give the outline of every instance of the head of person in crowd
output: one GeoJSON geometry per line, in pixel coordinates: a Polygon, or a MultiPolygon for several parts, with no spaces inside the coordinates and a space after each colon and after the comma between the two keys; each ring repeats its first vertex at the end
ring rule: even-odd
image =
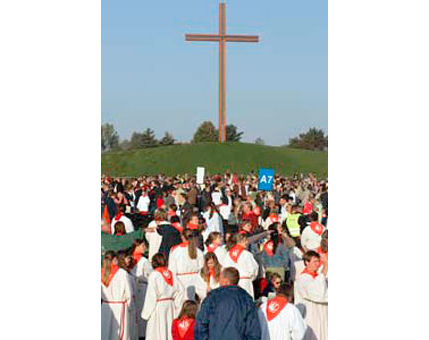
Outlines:
{"type": "Polygon", "coordinates": [[[281,224],[277,223],[272,223],[268,228],[269,231],[271,231],[270,236],[269,235],[271,242],[272,240],[273,244],[272,252],[275,254],[278,246],[279,246],[279,244],[283,242],[282,238],[278,231],[278,226],[281,224]]]}
{"type": "Polygon", "coordinates": [[[276,295],[282,297],[283,297],[289,300],[292,300],[293,294],[293,289],[291,284],[285,282],[281,282],[275,289],[276,291],[276,295]]]}
{"type": "Polygon", "coordinates": [[[180,193],[178,200],[180,205],[181,205],[185,204],[187,200],[187,196],[186,194],[182,192],[183,193],[180,193]]]}
{"type": "Polygon", "coordinates": [[[131,254],[142,255],[146,252],[147,248],[147,245],[143,239],[135,239],[133,243],[131,249],[131,254]]]}
{"type": "Polygon", "coordinates": [[[183,305],[178,317],[179,319],[186,318],[191,319],[195,319],[198,309],[198,303],[192,300],[186,300],[183,304],[183,305]]]}
{"type": "Polygon", "coordinates": [[[118,264],[119,267],[129,272],[132,267],[134,264],[134,262],[133,257],[124,250],[119,250],[117,254],[118,264]]]}
{"type": "Polygon", "coordinates": [[[244,234],[238,233],[240,234],[235,234],[233,238],[235,239],[235,240],[236,245],[238,245],[246,249],[247,248],[249,244],[248,240],[248,236],[245,234],[244,234]]]}
{"type": "Polygon", "coordinates": [[[220,275],[220,277],[219,282],[221,286],[238,285],[239,279],[240,277],[239,272],[236,268],[232,267],[228,267],[223,269],[220,275]]]}
{"type": "Polygon", "coordinates": [[[242,209],[243,215],[247,215],[251,213],[253,210],[252,204],[248,202],[247,202],[242,205],[242,209]]]}
{"type": "Polygon", "coordinates": [[[186,225],[186,228],[192,230],[198,230],[199,228],[199,217],[198,213],[192,213],[189,220],[186,225]]]}
{"type": "Polygon", "coordinates": [[[116,222],[114,226],[115,232],[113,233],[117,236],[121,236],[126,234],[125,224],[123,222],[119,221],[120,222],[116,222]]]}
{"type": "Polygon", "coordinates": [[[310,221],[313,222],[317,222],[319,217],[318,213],[316,211],[312,211],[314,212],[311,212],[310,217],[310,221]]]}
{"type": "Polygon", "coordinates": [[[278,273],[274,272],[275,273],[271,273],[269,277],[270,277],[270,280],[271,284],[274,288],[277,292],[277,290],[280,286],[282,283],[282,279],[280,275],[278,273]]]}
{"type": "Polygon", "coordinates": [[[177,215],[177,205],[173,203],[174,204],[170,204],[168,208],[168,216],[170,219],[170,221],[172,217],[177,215]]]}
{"type": "Polygon", "coordinates": [[[320,256],[316,251],[310,250],[303,255],[304,265],[305,263],[306,269],[312,272],[317,272],[318,269],[320,265],[320,256]]]}
{"type": "Polygon", "coordinates": [[[235,242],[234,237],[235,233],[231,231],[226,231],[225,236],[225,240],[226,250],[230,251],[229,250],[235,245],[235,242]]]}
{"type": "Polygon", "coordinates": [[[211,232],[205,242],[205,244],[207,247],[211,247],[215,246],[216,247],[221,245],[222,243],[222,234],[219,232],[211,232]]]}
{"type": "Polygon", "coordinates": [[[302,207],[299,205],[293,205],[292,210],[292,214],[301,213],[302,213],[302,207]]]}
{"type": "Polygon", "coordinates": [[[289,196],[287,195],[282,195],[280,198],[279,202],[280,206],[285,206],[289,201],[289,196]]]}
{"type": "Polygon", "coordinates": [[[204,280],[204,281],[208,282],[210,281],[210,277],[213,276],[216,281],[219,281],[219,279],[221,271],[221,266],[216,255],[212,252],[208,252],[204,257],[204,265],[202,269],[201,274],[204,280]]]}
{"type": "Polygon", "coordinates": [[[165,254],[163,253],[155,253],[157,254],[153,255],[151,262],[153,269],[165,267],[167,267],[168,262],[165,254]]]}
{"type": "Polygon", "coordinates": [[[240,228],[239,234],[250,234],[252,229],[252,225],[250,221],[247,220],[243,222],[240,228]]]}
{"type": "Polygon", "coordinates": [[[154,217],[156,224],[161,224],[159,223],[163,222],[167,221],[168,217],[168,215],[166,211],[162,209],[157,209],[159,210],[156,210],[154,217]]]}

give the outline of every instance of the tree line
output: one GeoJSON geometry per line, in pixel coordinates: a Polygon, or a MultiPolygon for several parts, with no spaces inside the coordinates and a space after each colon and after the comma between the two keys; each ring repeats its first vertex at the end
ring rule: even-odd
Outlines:
{"type": "MultiPolygon", "coordinates": [[[[101,125],[101,151],[123,151],[169,145],[179,144],[170,132],[165,132],[164,136],[160,139],[156,138],[155,133],[152,129],[147,128],[141,132],[133,132],[130,138],[122,140],[112,124],[106,123],[101,125]]],[[[328,147],[328,136],[324,134],[323,130],[315,128],[310,128],[307,132],[295,137],[289,139],[289,143],[284,146],[293,148],[322,151],[326,151],[328,147]]],[[[205,121],[198,127],[193,136],[191,143],[214,142],[218,142],[218,130],[211,121],[205,121]]],[[[238,128],[233,124],[226,125],[226,142],[240,142],[244,133],[238,131],[238,128]]],[[[255,140],[255,144],[263,145],[266,143],[259,137],[255,140]]]]}

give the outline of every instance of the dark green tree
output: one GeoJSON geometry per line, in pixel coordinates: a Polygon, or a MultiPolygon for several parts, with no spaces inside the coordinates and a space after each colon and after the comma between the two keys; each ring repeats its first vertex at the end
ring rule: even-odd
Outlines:
{"type": "Polygon", "coordinates": [[[292,148],[303,149],[318,151],[322,151],[328,149],[328,136],[325,136],[323,130],[315,128],[310,128],[307,133],[303,133],[296,137],[289,139],[289,143],[288,146],[292,148]]]}
{"type": "Polygon", "coordinates": [[[231,142],[238,142],[241,140],[243,133],[244,132],[237,132],[237,128],[235,125],[231,124],[227,125],[226,124],[225,130],[226,128],[226,141],[231,142]]]}
{"type": "Polygon", "coordinates": [[[142,133],[134,132],[133,133],[130,140],[130,147],[133,149],[145,148],[157,146],[159,143],[157,139],[155,137],[154,131],[149,128],[145,129],[142,133]]]}
{"type": "Polygon", "coordinates": [[[205,121],[198,127],[193,137],[192,143],[209,142],[216,142],[218,139],[218,132],[216,128],[214,127],[213,123],[209,121],[205,121]]]}

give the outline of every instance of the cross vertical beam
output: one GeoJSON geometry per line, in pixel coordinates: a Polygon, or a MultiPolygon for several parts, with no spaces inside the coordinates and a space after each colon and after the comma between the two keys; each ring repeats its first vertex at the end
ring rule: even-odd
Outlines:
{"type": "Polygon", "coordinates": [[[226,141],[226,107],[225,103],[226,103],[225,97],[226,93],[226,81],[225,76],[226,72],[226,54],[225,47],[226,26],[225,7],[225,3],[219,3],[219,38],[220,36],[219,45],[219,123],[219,142],[222,143],[226,141]]]}
{"type": "Polygon", "coordinates": [[[225,3],[219,3],[219,34],[185,34],[185,41],[200,41],[219,42],[219,98],[218,102],[219,110],[219,143],[222,143],[226,141],[226,42],[251,42],[255,43],[259,42],[259,36],[251,35],[226,35],[226,7],[225,3]]]}

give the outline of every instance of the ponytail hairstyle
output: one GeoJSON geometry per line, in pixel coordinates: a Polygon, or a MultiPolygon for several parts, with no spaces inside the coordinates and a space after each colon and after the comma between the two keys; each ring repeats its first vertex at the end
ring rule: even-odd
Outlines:
{"type": "Polygon", "coordinates": [[[206,241],[205,240],[205,244],[208,248],[209,245],[213,243],[214,240],[221,236],[221,233],[219,232],[211,232],[208,237],[206,241]]]}
{"type": "Polygon", "coordinates": [[[270,238],[273,242],[273,252],[275,255],[278,245],[283,242],[283,241],[280,234],[279,236],[277,225],[278,227],[279,223],[274,223],[269,226],[268,230],[272,230],[274,231],[270,234],[270,238]]]}
{"type": "Polygon", "coordinates": [[[228,251],[235,246],[236,242],[235,238],[236,237],[234,236],[238,234],[234,234],[231,232],[226,232],[226,236],[230,235],[228,236],[230,237],[226,237],[226,250],[228,251]]]}
{"type": "Polygon", "coordinates": [[[197,251],[196,236],[192,230],[186,230],[184,233],[184,235],[185,239],[189,242],[188,247],[188,254],[191,259],[196,259],[197,257],[197,251]]]}
{"type": "Polygon", "coordinates": [[[102,281],[105,286],[107,286],[109,282],[108,279],[110,275],[111,269],[111,265],[114,258],[116,257],[114,252],[112,251],[107,251],[104,256],[103,263],[104,274],[102,278],[102,281]]]}

